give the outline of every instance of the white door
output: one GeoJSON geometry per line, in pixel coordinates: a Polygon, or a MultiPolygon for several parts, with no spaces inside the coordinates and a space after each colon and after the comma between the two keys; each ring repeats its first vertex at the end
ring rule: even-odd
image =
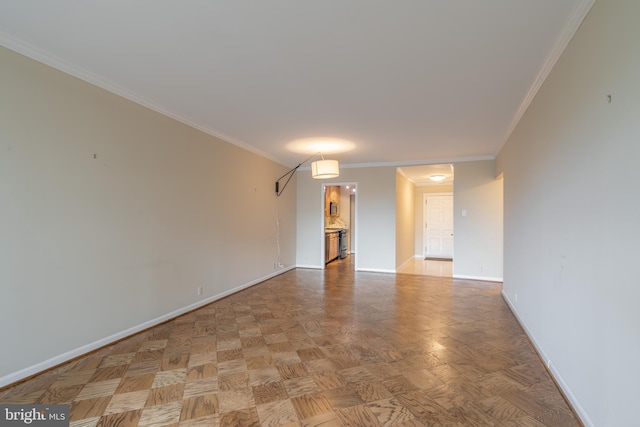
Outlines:
{"type": "Polygon", "coordinates": [[[424,197],[424,256],[438,258],[453,258],[453,195],[449,194],[437,195],[425,194],[424,197]]]}

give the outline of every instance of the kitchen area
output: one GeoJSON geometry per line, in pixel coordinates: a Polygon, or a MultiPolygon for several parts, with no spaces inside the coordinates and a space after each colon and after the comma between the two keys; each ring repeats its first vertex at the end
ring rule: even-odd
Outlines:
{"type": "Polygon", "coordinates": [[[355,210],[355,185],[344,185],[342,186],[325,186],[325,193],[324,214],[325,236],[325,265],[333,261],[343,259],[353,252],[351,248],[352,234],[355,222],[354,214],[355,210]]]}

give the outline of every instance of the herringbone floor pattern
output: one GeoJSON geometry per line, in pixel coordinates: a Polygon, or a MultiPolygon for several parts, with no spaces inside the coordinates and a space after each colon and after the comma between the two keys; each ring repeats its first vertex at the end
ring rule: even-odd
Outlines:
{"type": "Polygon", "coordinates": [[[71,426],[408,426],[574,426],[578,423],[500,295],[500,284],[454,280],[450,278],[353,272],[347,260],[328,264],[326,271],[294,270],[74,361],[0,392],[1,403],[67,403],[71,405],[71,426]]]}

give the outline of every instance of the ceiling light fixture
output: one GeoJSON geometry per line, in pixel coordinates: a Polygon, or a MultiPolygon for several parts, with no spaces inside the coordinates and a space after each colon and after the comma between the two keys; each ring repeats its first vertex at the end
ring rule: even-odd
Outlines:
{"type": "Polygon", "coordinates": [[[325,179],[334,178],[339,176],[339,164],[337,160],[327,160],[323,159],[311,163],[312,177],[315,179],[325,179]]]}
{"type": "Polygon", "coordinates": [[[445,175],[431,175],[429,178],[430,180],[435,182],[439,182],[443,181],[446,177],[445,175]]]}
{"type": "Polygon", "coordinates": [[[325,160],[321,152],[318,152],[309,157],[278,179],[275,184],[275,188],[276,196],[280,196],[284,190],[297,169],[303,164],[315,157],[319,155],[321,159],[311,163],[312,178],[317,179],[327,179],[334,178],[339,176],[339,164],[337,160],[325,160]],[[280,182],[286,177],[288,178],[280,190],[280,182]]]}

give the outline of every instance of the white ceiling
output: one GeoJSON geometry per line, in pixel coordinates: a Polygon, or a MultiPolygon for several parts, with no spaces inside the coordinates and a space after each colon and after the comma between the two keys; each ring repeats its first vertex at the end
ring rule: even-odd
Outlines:
{"type": "Polygon", "coordinates": [[[0,44],[280,162],[291,167],[307,157],[284,147],[294,139],[323,136],[344,138],[354,142],[355,150],[330,156],[346,164],[387,164],[408,165],[492,157],[497,153],[538,87],[595,0],[333,0],[311,1],[289,0],[93,0],[3,0],[0,4],[0,44]]]}

